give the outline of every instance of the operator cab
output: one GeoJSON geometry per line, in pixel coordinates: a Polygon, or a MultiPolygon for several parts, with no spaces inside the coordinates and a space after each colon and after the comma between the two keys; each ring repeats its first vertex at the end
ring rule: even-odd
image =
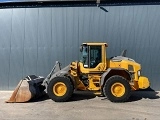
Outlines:
{"type": "Polygon", "coordinates": [[[106,48],[107,44],[105,43],[85,43],[81,45],[80,50],[81,54],[81,58],[80,62],[82,63],[84,68],[96,68],[100,63],[104,63],[104,59],[106,60],[106,58],[104,58],[106,55],[102,55],[107,53],[103,51],[106,51],[103,45],[105,45],[106,48]]]}

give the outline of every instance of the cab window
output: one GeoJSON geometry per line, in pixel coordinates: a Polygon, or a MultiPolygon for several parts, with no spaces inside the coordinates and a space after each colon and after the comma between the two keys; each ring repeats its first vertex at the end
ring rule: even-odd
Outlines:
{"type": "Polygon", "coordinates": [[[90,46],[90,68],[94,68],[101,62],[102,62],[101,50],[101,46],[90,46]]]}

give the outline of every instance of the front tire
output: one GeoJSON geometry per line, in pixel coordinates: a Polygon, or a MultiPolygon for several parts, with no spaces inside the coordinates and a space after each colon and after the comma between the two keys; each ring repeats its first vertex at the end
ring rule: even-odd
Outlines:
{"type": "Polygon", "coordinates": [[[48,96],[54,101],[57,102],[63,102],[68,101],[71,97],[73,93],[73,85],[70,80],[69,78],[65,77],[56,77],[54,78],[50,81],[48,86],[47,89],[48,96]]]}
{"type": "Polygon", "coordinates": [[[111,77],[105,82],[103,89],[104,95],[112,102],[123,102],[127,101],[130,96],[131,90],[130,86],[128,82],[125,78],[124,78],[120,76],[116,75],[111,77]]]}

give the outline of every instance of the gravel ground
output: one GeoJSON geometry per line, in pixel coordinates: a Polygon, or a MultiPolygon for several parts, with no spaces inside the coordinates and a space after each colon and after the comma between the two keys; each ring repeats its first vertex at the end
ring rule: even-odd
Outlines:
{"type": "Polygon", "coordinates": [[[80,92],[74,93],[73,97],[72,97],[71,101],[62,103],[58,103],[54,102],[45,95],[41,98],[34,101],[29,102],[25,103],[5,103],[4,101],[8,99],[12,93],[12,91],[0,91],[0,120],[160,120],[160,92],[150,91],[137,91],[132,93],[132,95],[128,101],[124,103],[113,103],[103,97],[97,97],[92,94],[88,92],[80,92]]]}

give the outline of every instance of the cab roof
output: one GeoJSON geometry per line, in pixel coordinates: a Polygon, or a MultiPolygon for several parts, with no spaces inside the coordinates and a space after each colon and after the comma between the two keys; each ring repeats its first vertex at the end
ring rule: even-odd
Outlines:
{"type": "Polygon", "coordinates": [[[106,45],[104,46],[108,47],[108,44],[107,43],[95,42],[89,42],[87,43],[83,43],[83,45],[106,45]]]}

